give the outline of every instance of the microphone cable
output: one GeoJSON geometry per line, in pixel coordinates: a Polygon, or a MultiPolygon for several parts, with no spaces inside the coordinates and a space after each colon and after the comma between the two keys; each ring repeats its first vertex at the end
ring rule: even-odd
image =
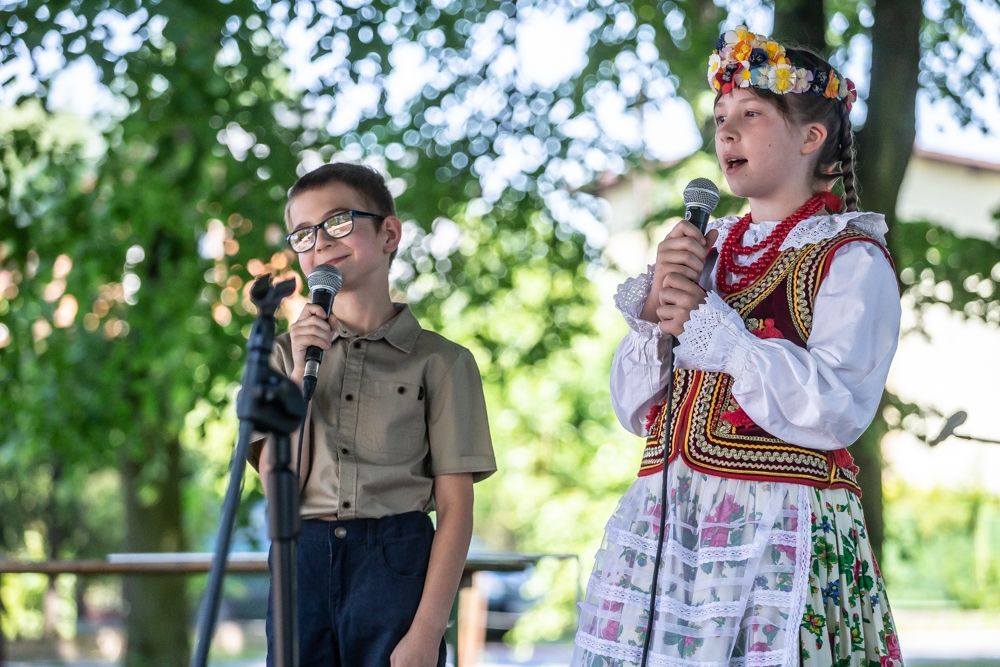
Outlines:
{"type": "MultiPolygon", "coordinates": [[[[647,667],[651,639],[653,634],[659,576],[662,562],[667,506],[667,454],[672,444],[673,435],[672,426],[672,411],[674,376],[674,350],[678,343],[677,336],[671,336],[671,368],[666,385],[666,395],[664,405],[664,430],[661,477],[660,505],[661,509],[649,603],[647,623],[641,658],[640,667],[647,667]]],[[[688,183],[683,192],[683,197],[686,209],[685,219],[694,224],[703,235],[710,216],[718,204],[720,199],[718,187],[709,179],[695,178],[688,183]]]]}
{"type": "Polygon", "coordinates": [[[653,634],[659,574],[661,569],[667,508],[667,454],[673,439],[672,422],[672,407],[674,371],[674,360],[673,349],[678,341],[674,336],[671,348],[671,368],[666,385],[666,396],[664,406],[664,430],[661,477],[660,503],[661,509],[659,521],[659,526],[650,595],[646,632],[643,644],[640,667],[647,667],[651,639],[653,634]]]}

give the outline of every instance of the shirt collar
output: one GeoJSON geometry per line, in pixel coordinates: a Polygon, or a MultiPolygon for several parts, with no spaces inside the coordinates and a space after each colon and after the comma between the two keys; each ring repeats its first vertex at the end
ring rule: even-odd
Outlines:
{"type": "MultiPolygon", "coordinates": [[[[421,331],[420,325],[407,304],[393,303],[397,313],[377,329],[359,338],[370,340],[385,339],[388,343],[405,353],[410,353],[413,349],[421,331]]],[[[359,336],[342,325],[335,332],[335,337],[353,338],[359,336]]]]}

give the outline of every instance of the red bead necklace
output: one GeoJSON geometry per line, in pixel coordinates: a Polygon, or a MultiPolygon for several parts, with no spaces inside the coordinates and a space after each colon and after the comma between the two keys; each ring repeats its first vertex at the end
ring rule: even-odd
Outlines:
{"type": "Polygon", "coordinates": [[[815,194],[792,214],[783,220],[759,243],[744,246],[742,240],[752,221],[752,213],[748,212],[731,228],[721,248],[718,265],[717,284],[722,294],[730,294],[744,289],[761,276],[767,268],[771,266],[779,254],[779,249],[789,233],[798,223],[826,208],[834,212],[840,208],[830,200],[836,196],[828,192],[815,194]],[[747,256],[763,250],[763,254],[748,265],[742,266],[736,263],[736,256],[747,256]],[[733,282],[729,281],[729,274],[740,276],[733,282]]]}

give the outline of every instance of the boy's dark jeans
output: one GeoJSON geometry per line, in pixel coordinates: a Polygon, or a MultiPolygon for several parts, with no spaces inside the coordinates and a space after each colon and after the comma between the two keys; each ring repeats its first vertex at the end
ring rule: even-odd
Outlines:
{"type": "MultiPolygon", "coordinates": [[[[434,531],[429,517],[424,512],[411,512],[389,517],[340,521],[304,520],[297,542],[297,602],[299,635],[300,667],[387,667],[392,652],[410,627],[422,593],[434,531]]],[[[269,595],[266,625],[268,651],[267,666],[275,665],[272,611],[273,601],[269,595]]],[[[439,651],[438,666],[445,665],[445,645],[442,639],[439,651]]]]}

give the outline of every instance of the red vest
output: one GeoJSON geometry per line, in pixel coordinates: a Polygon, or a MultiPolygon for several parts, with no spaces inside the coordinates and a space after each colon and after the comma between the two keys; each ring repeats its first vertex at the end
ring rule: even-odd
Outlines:
{"type": "MultiPolygon", "coordinates": [[[[664,411],[665,400],[651,410],[651,424],[638,476],[655,473],[679,456],[695,471],[728,478],[799,483],[821,488],[846,488],[860,495],[857,479],[858,470],[846,448],[828,452],[810,449],[786,442],[760,428],[745,414],[731,393],[733,377],[723,372],[677,369],[673,376],[671,416],[664,411]]],[[[821,242],[783,251],[759,279],[743,290],[724,297],[725,301],[741,315],[749,331],[762,338],[783,338],[805,348],[811,329],[814,300],[835,252],[844,244],[855,241],[878,243],[854,227],[849,226],[841,232],[821,242]]]]}

